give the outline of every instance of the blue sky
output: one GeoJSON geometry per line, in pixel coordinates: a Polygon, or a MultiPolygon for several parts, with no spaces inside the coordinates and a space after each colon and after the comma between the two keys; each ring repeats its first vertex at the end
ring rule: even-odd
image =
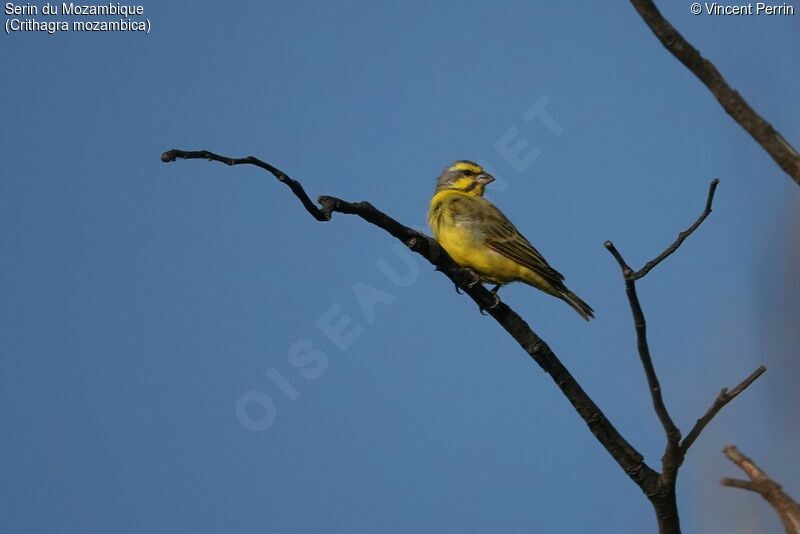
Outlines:
{"type": "MultiPolygon", "coordinates": [[[[662,48],[629,4],[516,2],[266,3],[142,3],[151,33],[3,34],[3,178],[0,182],[0,421],[3,425],[0,529],[4,532],[252,532],[279,534],[326,532],[581,532],[638,533],[656,528],[650,505],[595,440],[551,381],[496,324],[424,261],[401,254],[389,236],[352,217],[338,216],[329,224],[316,223],[282,185],[258,169],[191,161],[162,165],[159,154],[173,147],[261,157],[302,181],[310,195],[328,194],[373,203],[407,225],[422,227],[436,175],[454,159],[476,159],[501,178],[488,193],[598,314],[588,325],[564,304],[521,285],[500,293],[551,346],[626,437],[656,466],[665,442],[648,397],[618,267],[601,244],[610,238],[634,267],[656,255],[700,213],[711,178],[721,178],[713,216],[678,252],[638,284],[666,401],[685,432],[723,386],[732,386],[762,363],[770,371],[719,415],[692,450],[678,482],[683,524],[688,532],[780,532],[779,522],[756,496],[718,486],[719,477],[739,475],[720,450],[734,442],[799,497],[797,343],[800,190],[722,110],[703,86],[662,48]],[[524,139],[528,161],[514,165],[499,146],[524,139]],[[338,342],[317,323],[343,321],[350,339],[338,342]],[[553,120],[525,120],[526,112],[538,103],[553,120]],[[366,291],[378,297],[371,315],[358,302],[366,291]]],[[[661,2],[665,14],[790,142],[800,145],[800,16],[716,17],[690,15],[688,2],[661,2]]]]}

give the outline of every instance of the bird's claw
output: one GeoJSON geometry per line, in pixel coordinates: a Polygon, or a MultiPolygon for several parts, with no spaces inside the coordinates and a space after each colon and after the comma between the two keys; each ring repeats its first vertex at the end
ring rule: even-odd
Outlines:
{"type": "MultiPolygon", "coordinates": [[[[469,278],[468,280],[464,285],[467,289],[471,289],[476,285],[481,282],[481,278],[479,274],[473,270],[465,267],[461,270],[465,278],[469,278]]],[[[497,284],[491,291],[494,298],[493,304],[485,308],[479,304],[479,310],[482,315],[487,315],[487,311],[495,310],[501,301],[497,293],[501,286],[501,284],[497,284]]],[[[456,283],[455,289],[458,294],[462,294],[462,292],[456,283]]]]}
{"type": "Polygon", "coordinates": [[[463,268],[463,272],[470,276],[471,278],[466,285],[467,288],[471,288],[480,282],[480,276],[474,271],[468,268],[463,268]]]}
{"type": "MultiPolygon", "coordinates": [[[[464,285],[465,289],[470,289],[480,282],[480,276],[474,271],[468,268],[462,268],[462,278],[464,279],[469,278],[464,285]]],[[[455,289],[458,294],[463,294],[460,287],[459,287],[458,283],[454,283],[455,289]]]]}
{"type": "Polygon", "coordinates": [[[493,289],[492,293],[493,293],[494,300],[492,304],[486,308],[479,306],[479,310],[482,316],[488,315],[487,312],[495,309],[500,305],[501,301],[499,297],[493,289]]]}

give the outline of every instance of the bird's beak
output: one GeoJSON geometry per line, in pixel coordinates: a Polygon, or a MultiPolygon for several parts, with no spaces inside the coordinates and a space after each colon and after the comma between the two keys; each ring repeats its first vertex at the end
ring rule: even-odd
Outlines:
{"type": "Polygon", "coordinates": [[[494,181],[495,179],[493,176],[487,173],[481,173],[475,177],[475,181],[482,185],[486,185],[494,181]]]}

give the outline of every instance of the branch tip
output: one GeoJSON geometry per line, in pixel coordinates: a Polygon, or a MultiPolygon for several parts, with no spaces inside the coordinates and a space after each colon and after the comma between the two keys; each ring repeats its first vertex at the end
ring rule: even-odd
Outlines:
{"type": "Polygon", "coordinates": [[[704,210],[693,224],[685,230],[679,233],[675,241],[654,259],[646,263],[640,270],[633,273],[633,278],[637,280],[644,277],[654,268],[676,251],[687,238],[694,233],[697,229],[705,220],[712,211],[712,204],[716,189],[719,182],[719,178],[714,178],[710,183],[709,190],[704,210]]]}
{"type": "Polygon", "coordinates": [[[726,477],[725,477],[720,480],[720,484],[724,486],[729,487],[737,488],[756,492],[758,491],[755,484],[751,481],[726,477]]]}
{"type": "MultiPolygon", "coordinates": [[[[684,439],[680,447],[684,454],[685,454],[711,420],[718,414],[721,409],[739,395],[766,371],[766,367],[761,365],[753,372],[732,389],[723,388],[713,402],[711,406],[704,415],[697,420],[694,426],[684,439]]],[[[732,446],[727,446],[722,450],[736,449],[732,446]]]]}

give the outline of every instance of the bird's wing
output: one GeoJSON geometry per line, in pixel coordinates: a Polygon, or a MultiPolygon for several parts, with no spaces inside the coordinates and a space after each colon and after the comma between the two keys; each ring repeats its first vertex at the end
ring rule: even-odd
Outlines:
{"type": "Polygon", "coordinates": [[[535,272],[555,286],[560,286],[565,277],[550,266],[544,258],[534,247],[516,228],[501,211],[485,199],[480,199],[486,204],[481,211],[483,215],[482,226],[485,233],[486,245],[493,250],[521,264],[535,272]]]}

